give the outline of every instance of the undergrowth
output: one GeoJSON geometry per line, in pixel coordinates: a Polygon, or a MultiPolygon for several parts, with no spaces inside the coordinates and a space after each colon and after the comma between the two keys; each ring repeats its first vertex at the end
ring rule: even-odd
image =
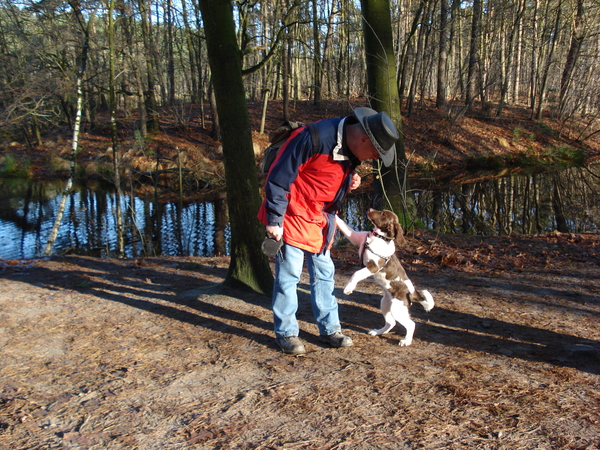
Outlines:
{"type": "Polygon", "coordinates": [[[20,161],[11,154],[10,153],[0,157],[0,176],[7,178],[31,178],[32,174],[31,163],[27,160],[20,161]]]}
{"type": "Polygon", "coordinates": [[[469,157],[466,162],[467,169],[471,171],[486,170],[499,171],[503,169],[519,169],[543,171],[553,169],[561,169],[571,167],[581,167],[585,162],[585,152],[580,149],[575,149],[565,145],[555,147],[551,147],[539,153],[529,150],[528,151],[501,156],[497,155],[480,155],[469,157]]]}

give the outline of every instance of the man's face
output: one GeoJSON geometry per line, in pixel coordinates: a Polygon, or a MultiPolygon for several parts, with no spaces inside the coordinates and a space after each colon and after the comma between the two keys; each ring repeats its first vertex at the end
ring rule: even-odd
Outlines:
{"type": "Polygon", "coordinates": [[[349,148],[359,161],[362,161],[371,159],[375,160],[379,159],[379,154],[375,148],[373,144],[367,135],[362,135],[360,138],[349,143],[349,148]]]}

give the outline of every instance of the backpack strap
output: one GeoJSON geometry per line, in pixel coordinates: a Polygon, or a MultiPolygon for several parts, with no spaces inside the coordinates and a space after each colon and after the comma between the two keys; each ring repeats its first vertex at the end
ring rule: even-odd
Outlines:
{"type": "Polygon", "coordinates": [[[319,150],[319,139],[320,141],[319,131],[317,126],[316,123],[309,123],[307,126],[309,130],[313,144],[313,155],[314,155],[318,154],[319,150]]]}

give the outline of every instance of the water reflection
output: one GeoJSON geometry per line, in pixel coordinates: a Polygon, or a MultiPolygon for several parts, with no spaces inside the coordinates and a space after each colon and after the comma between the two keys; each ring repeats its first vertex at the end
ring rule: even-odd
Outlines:
{"type": "MultiPolygon", "coordinates": [[[[94,190],[79,186],[69,196],[65,212],[54,247],[55,252],[80,252],[104,257],[116,255],[117,239],[115,214],[117,201],[119,201],[124,218],[125,257],[169,255],[211,256],[215,254],[226,254],[229,250],[227,246],[229,229],[219,208],[224,209],[224,202],[219,201],[185,204],[170,202],[164,203],[156,202],[152,196],[145,198],[125,195],[118,199],[115,194],[104,190],[94,190]]],[[[1,180],[0,185],[0,257],[7,259],[33,258],[41,255],[51,231],[62,194],[63,182],[48,183],[18,180],[1,180]]]]}
{"type": "Polygon", "coordinates": [[[429,191],[417,192],[415,196],[419,216],[425,227],[438,230],[446,235],[455,233],[485,235],[534,234],[553,231],[582,233],[589,232],[597,232],[600,221],[599,199],[600,195],[600,178],[592,169],[580,168],[572,168],[559,173],[525,176],[515,176],[452,187],[444,191],[429,191]]]}
{"type": "MultiPolygon", "coordinates": [[[[452,187],[442,190],[425,190],[415,191],[418,216],[424,226],[445,233],[460,233],[484,235],[540,233],[557,230],[563,232],[598,232],[600,179],[597,169],[572,169],[556,174],[509,177],[452,187]]],[[[227,208],[224,200],[183,204],[176,202],[157,203],[152,195],[145,197],[126,195],[117,200],[115,194],[104,190],[79,187],[68,198],[67,207],[54,248],[55,252],[77,251],[104,257],[116,255],[117,243],[115,212],[118,200],[124,214],[125,253],[127,257],[164,255],[169,256],[210,256],[229,253],[229,227],[227,221],[227,208]]],[[[64,184],[17,180],[0,180],[0,257],[7,259],[33,258],[41,255],[53,225],[64,184]]],[[[371,205],[371,196],[364,195],[347,198],[341,214],[354,229],[368,228],[365,212],[371,205]]]]}

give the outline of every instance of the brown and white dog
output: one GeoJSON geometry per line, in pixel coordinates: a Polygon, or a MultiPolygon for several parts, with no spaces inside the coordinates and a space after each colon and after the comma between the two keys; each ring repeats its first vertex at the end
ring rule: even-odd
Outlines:
{"type": "Polygon", "coordinates": [[[383,290],[380,308],[385,320],[384,328],[371,330],[369,334],[374,336],[387,333],[399,322],[406,330],[406,337],[400,341],[399,346],[411,346],[415,325],[409,314],[409,308],[412,302],[420,303],[428,313],[434,306],[434,300],[431,294],[426,290],[416,291],[395,253],[395,243],[401,246],[405,244],[404,234],[396,214],[391,211],[385,210],[381,211],[369,209],[367,215],[374,227],[372,232],[365,231],[357,232],[351,229],[343,220],[336,216],[336,224],[344,236],[359,247],[359,256],[365,267],[354,273],[344,289],[344,293],[348,295],[353,292],[359,282],[364,280],[371,276],[383,290]]]}

